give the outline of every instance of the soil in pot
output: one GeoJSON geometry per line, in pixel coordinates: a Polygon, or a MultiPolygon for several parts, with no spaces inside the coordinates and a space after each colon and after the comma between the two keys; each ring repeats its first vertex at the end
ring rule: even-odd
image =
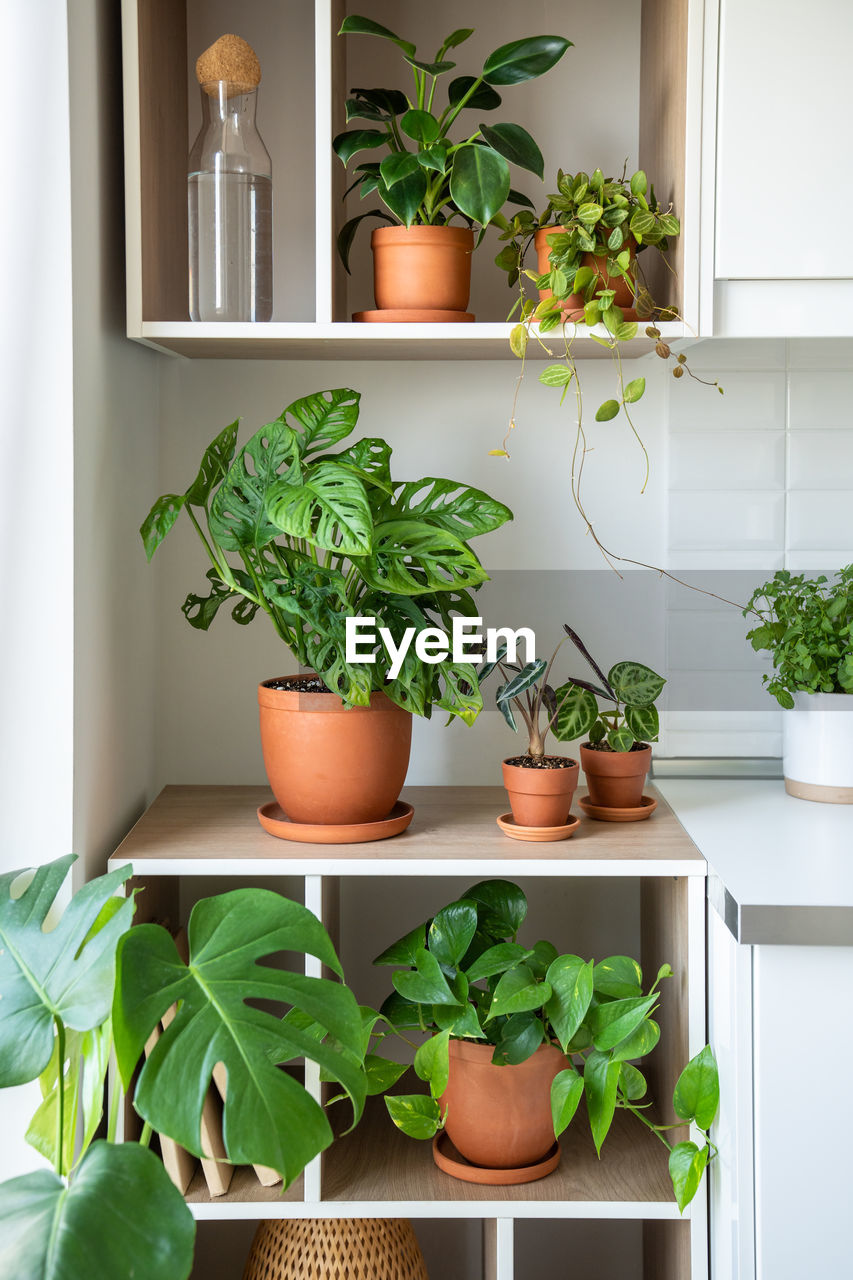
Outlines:
{"type": "MultiPolygon", "coordinates": [[[[634,286],[622,276],[610,277],[606,270],[606,255],[598,256],[589,252],[583,255],[582,265],[590,267],[599,276],[595,289],[611,289],[615,292],[614,302],[623,312],[623,318],[627,321],[636,320],[634,286]]],[[[547,237],[560,229],[555,227],[546,227],[536,232],[534,243],[537,255],[538,272],[545,275],[550,269],[549,255],[551,250],[547,237]]],[[[581,295],[571,294],[562,301],[561,308],[567,320],[578,320],[583,318],[584,299],[581,295]]],[[[631,273],[633,274],[637,244],[632,235],[623,246],[631,255],[631,273]]],[[[539,298],[543,300],[552,296],[551,289],[539,290],[539,298]]]]}
{"type": "Polygon", "coordinates": [[[379,227],[372,232],[371,241],[374,257],[374,291],[376,306],[381,311],[421,312],[420,318],[431,320],[436,312],[456,314],[463,320],[473,319],[466,311],[470,294],[471,258],[474,248],[474,233],[468,228],[449,226],[379,227]]]}
{"type": "Polygon", "coordinates": [[[572,800],[579,776],[579,767],[576,761],[561,756],[545,756],[537,759],[529,756],[519,756],[505,759],[502,764],[503,780],[509,799],[513,817],[518,825],[528,827],[560,827],[566,823],[570,813],[572,800]]]}
{"type": "Polygon", "coordinates": [[[643,792],[651,762],[651,745],[635,743],[630,751],[622,752],[613,751],[606,743],[585,743],[580,748],[581,762],[586,778],[590,803],[595,806],[624,809],[638,807],[642,804],[643,792]]]}
{"type": "Polygon", "coordinates": [[[540,1046],[532,1056],[521,1064],[496,1066],[491,1061],[495,1046],[463,1040],[450,1040],[450,1074],[447,1088],[440,1099],[442,1111],[447,1113],[446,1132],[457,1151],[470,1163],[486,1168],[517,1169],[540,1162],[553,1147],[555,1142],[550,1101],[551,1083],[558,1073],[569,1065],[560,1048],[549,1044],[540,1046]]]}
{"type": "Polygon", "coordinates": [[[267,775],[276,800],[291,822],[327,825],[346,825],[379,821],[389,815],[402,789],[408,766],[411,741],[411,713],[400,708],[381,692],[372,693],[369,706],[346,709],[338,696],[328,691],[315,674],[288,676],[263,682],[258,689],[262,751],[267,775]]]}

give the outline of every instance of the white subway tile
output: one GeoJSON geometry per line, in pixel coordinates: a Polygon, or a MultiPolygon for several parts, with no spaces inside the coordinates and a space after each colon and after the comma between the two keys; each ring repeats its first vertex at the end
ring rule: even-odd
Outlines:
{"type": "Polygon", "coordinates": [[[735,608],[722,613],[678,611],[667,616],[667,668],[672,671],[701,673],[722,671],[751,673],[754,681],[760,683],[760,674],[769,668],[768,660],[753,651],[745,635],[751,624],[735,608]]]}
{"type": "Polygon", "coordinates": [[[821,339],[793,339],[788,341],[788,367],[792,370],[822,369],[843,371],[853,369],[853,338],[823,338],[821,339]]]}
{"type": "Polygon", "coordinates": [[[853,493],[853,429],[791,431],[789,439],[788,485],[790,489],[841,490],[853,493]]]}
{"type": "Polygon", "coordinates": [[[789,425],[793,429],[853,428],[853,367],[849,371],[805,372],[792,372],[789,376],[789,425]]]}
{"type": "MultiPolygon", "coordinates": [[[[736,553],[743,560],[743,568],[755,563],[769,563],[775,552],[781,554],[784,546],[784,494],[768,492],[705,492],[672,492],[669,502],[669,546],[671,551],[689,552],[700,551],[706,552],[727,551],[736,553]]],[[[729,559],[724,563],[721,559],[716,566],[706,560],[698,567],[738,568],[738,561],[729,559]]]]}
{"type": "Polygon", "coordinates": [[[853,495],[848,491],[799,491],[790,493],[788,499],[787,542],[788,549],[792,551],[815,551],[828,548],[847,549],[848,562],[853,560],[853,495]]]}
{"type": "Polygon", "coordinates": [[[709,338],[684,349],[690,366],[705,376],[716,377],[717,371],[764,370],[785,370],[786,360],[786,343],[784,339],[739,339],[709,338]]]}
{"type": "Polygon", "coordinates": [[[716,431],[676,432],[671,435],[669,449],[671,489],[724,490],[783,490],[785,483],[785,437],[782,431],[746,431],[716,431]]]}
{"type": "Polygon", "coordinates": [[[845,548],[825,548],[797,551],[787,551],[785,559],[785,567],[798,573],[804,572],[812,575],[819,572],[831,573],[853,562],[853,558],[849,545],[845,548]]]}
{"type": "Polygon", "coordinates": [[[780,372],[739,371],[722,374],[719,380],[724,392],[685,377],[670,388],[670,426],[673,431],[732,429],[785,429],[785,374],[780,372]]]}

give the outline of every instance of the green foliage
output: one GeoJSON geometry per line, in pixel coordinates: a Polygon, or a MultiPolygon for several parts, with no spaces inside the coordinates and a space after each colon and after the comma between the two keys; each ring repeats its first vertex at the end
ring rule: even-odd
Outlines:
{"type": "MultiPolygon", "coordinates": [[[[518,124],[504,123],[464,128],[462,140],[452,144],[449,133],[461,110],[492,111],[501,105],[501,98],[492,86],[512,86],[538,77],[554,67],[572,43],[558,36],[527,37],[502,46],[487,58],[479,76],[458,76],[450,82],[445,107],[436,104],[437,81],[457,66],[444,56],[470,37],[472,29],[459,29],[445,38],[432,61],[415,58],[416,46],[369,19],[354,15],[344,19],[339,35],[374,35],[394,43],[411,69],[414,83],[411,97],[397,90],[353,89],[347,104],[347,121],[368,119],[379,128],[359,128],[336,135],[331,145],[345,167],[363,150],[387,148],[388,153],[379,165],[359,165],[351,188],[359,187],[361,199],[375,191],[393,217],[376,210],[349,220],[339,232],[337,247],[344,266],[349,271],[349,254],[356,230],[365,217],[378,216],[407,225],[445,225],[458,218],[486,229],[507,202],[530,204],[527,198],[512,192],[510,164],[544,177],[542,153],[530,134],[518,124]]],[[[175,519],[170,509],[164,508],[160,520],[175,519]]]]}
{"type": "Polygon", "coordinates": [[[208,596],[188,595],[182,610],[192,626],[206,630],[223,604],[233,605],[232,617],[243,626],[262,611],[302,665],[314,670],[347,705],[367,705],[373,690],[382,690],[403,708],[428,717],[434,704],[470,724],[483,706],[473,665],[447,662],[428,667],[416,660],[414,640],[405,666],[393,680],[389,674],[391,660],[383,643],[376,646],[375,663],[345,661],[345,620],[348,613],[372,616],[398,640],[405,628],[448,627],[454,613],[477,614],[470,592],[488,578],[468,539],[495,529],[512,517],[510,510],[482,491],[449,479],[430,477],[402,483],[391,478],[389,445],[371,436],[330,453],[354,432],[359,416],[359,394],[344,387],[299,398],[238,449],[235,423],[225,429],[206,450],[197,477],[182,496],[166,495],[157,501],[141,527],[142,538],[149,560],[172,527],[181,509],[186,511],[210,560],[208,596]]]}
{"type": "Polygon", "coordinates": [[[744,611],[744,616],[759,621],[747,634],[754,650],[770,652],[775,672],[763,676],[764,685],[784,709],[794,708],[794,693],[853,693],[853,564],[840,569],[831,581],[824,574],[812,579],[783,570],[776,571],[772,579],[755,589],[744,611]]]}
{"type": "Polygon", "coordinates": [[[645,665],[632,661],[617,662],[606,677],[575,632],[565,623],[564,630],[598,677],[598,684],[574,676],[555,689],[551,683],[554,664],[565,639],[558,644],[550,660],[536,659],[521,668],[507,662],[505,649],[498,654],[497,661],[484,663],[479,669],[478,679],[481,684],[497,667],[505,679],[496,692],[496,703],[510,727],[517,732],[519,718],[528,732],[528,754],[534,758],[544,758],[546,738],[550,731],[559,742],[574,741],[588,734],[592,743],[606,741],[612,750],[622,752],[630,751],[635,744],[657,741],[660,720],[654,704],[667,681],[645,665]],[[611,702],[613,707],[601,711],[597,699],[611,702]]]}
{"type": "MultiPolygon", "coordinates": [[[[665,1133],[674,1126],[653,1123],[636,1103],[648,1093],[645,1077],[634,1063],[655,1049],[661,1030],[652,1017],[658,1005],[660,983],[673,974],[669,964],[662,965],[650,987],[644,993],[642,968],[634,958],[615,954],[596,963],[573,954],[559,954],[551,942],[540,940],[528,948],[515,941],[528,909],[524,893],[510,881],[481,881],[381,953],[373,963],[399,965],[391,977],[395,990],[383,1006],[383,1025],[373,1021],[373,1060],[386,1063],[391,1087],[400,1077],[400,1068],[376,1052],[389,1035],[414,1029],[430,1037],[416,1048],[413,1071],[429,1088],[429,1094],[385,1096],[392,1121],[411,1138],[431,1138],[445,1122],[441,1101],[450,1073],[450,1040],[477,1039],[492,1046],[492,1063],[508,1069],[529,1059],[543,1043],[558,1046],[568,1058],[552,1084],[550,1105],[557,1138],[572,1121],[584,1095],[594,1143],[600,1154],[618,1108],[629,1111],[672,1151],[670,1166],[676,1199],[682,1210],[694,1195],[713,1148],[711,1143],[701,1150],[693,1143],[669,1144],[665,1133]]],[[[719,1082],[714,1057],[707,1046],[683,1069],[672,1102],[676,1118],[707,1130],[715,1118],[719,1099],[719,1082]]]]}

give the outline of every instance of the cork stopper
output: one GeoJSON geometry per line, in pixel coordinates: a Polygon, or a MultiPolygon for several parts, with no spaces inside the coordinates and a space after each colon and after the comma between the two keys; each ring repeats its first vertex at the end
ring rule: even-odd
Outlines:
{"type": "Polygon", "coordinates": [[[201,54],[196,63],[196,75],[199,83],[210,94],[215,94],[216,89],[206,87],[225,80],[244,92],[256,88],[261,79],[261,70],[258,58],[251,46],[239,36],[225,33],[201,54]]]}

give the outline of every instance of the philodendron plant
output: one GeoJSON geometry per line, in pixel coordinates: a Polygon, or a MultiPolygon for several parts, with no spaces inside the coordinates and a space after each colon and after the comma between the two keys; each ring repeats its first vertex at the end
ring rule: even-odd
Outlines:
{"type": "MultiPolygon", "coordinates": [[[[429,1085],[429,1094],[385,1096],[392,1121],[411,1138],[429,1139],[445,1124],[440,1102],[449,1078],[449,1040],[468,1039],[494,1045],[492,1063],[510,1069],[528,1059],[543,1044],[558,1045],[569,1061],[551,1085],[551,1108],[556,1138],[571,1124],[581,1100],[585,1098],[592,1135],[599,1156],[617,1110],[628,1111],[669,1149],[669,1169],[677,1202],[682,1212],[695,1194],[716,1147],[706,1138],[720,1102],[718,1074],[712,1051],[706,1046],[682,1070],[673,1095],[674,1124],[656,1124],[646,1115],[646,1079],[636,1063],[653,1051],[661,1034],[655,1018],[661,983],[673,975],[665,963],[645,991],[641,966],[629,956],[612,956],[598,962],[559,952],[549,940],[521,945],[517,936],[527,914],[527,900],[519,886],[503,880],[480,882],[379,955],[374,964],[393,966],[393,991],[381,1008],[384,1030],[374,1031],[376,1049],[387,1036],[429,1033],[414,1055],[414,1073],[429,1085]],[[689,1123],[706,1132],[702,1147],[689,1140],[670,1145],[666,1132],[689,1123]]],[[[396,1082],[408,1067],[385,1063],[396,1082]]]]}
{"type": "Polygon", "coordinates": [[[528,736],[528,755],[535,759],[545,758],[545,742],[550,732],[558,742],[571,742],[586,735],[592,744],[606,743],[613,751],[628,752],[638,742],[657,742],[659,731],[659,715],[654,703],[667,681],[644,665],[634,661],[622,661],[615,664],[606,676],[587,650],[579,636],[568,624],[564,624],[566,636],[559,642],[549,660],[536,659],[522,666],[506,661],[506,648],[500,649],[497,661],[484,663],[477,672],[480,684],[497,668],[503,676],[503,682],[496,690],[496,704],[510,727],[518,733],[518,718],[522,721],[528,736]],[[572,675],[555,688],[552,682],[554,665],[566,638],[570,639],[598,677],[600,684],[572,675]],[[598,698],[612,704],[604,709],[599,708],[598,698]]]}
{"type": "Polygon", "coordinates": [[[365,218],[376,217],[408,227],[415,225],[445,225],[456,217],[485,229],[507,202],[530,205],[530,201],[511,188],[510,163],[544,178],[544,161],[538,145],[525,129],[514,123],[466,125],[455,143],[447,136],[463,109],[486,114],[502,105],[497,87],[511,86],[538,77],[552,68],[572,44],[562,37],[548,35],[524,38],[499,47],[487,58],[479,74],[458,76],[450,81],[444,106],[435,101],[439,78],[457,67],[446,55],[473,35],[473,29],[457,29],[443,40],[432,62],[417,58],[415,45],[370,19],[352,14],[344,19],[339,35],[375,35],[396,44],[414,76],[410,94],[396,89],[352,89],[346,104],[346,121],[368,121],[372,125],[336,135],[332,147],[345,166],[363,150],[388,150],[382,161],[359,163],[351,188],[358,187],[362,199],[375,192],[389,213],[375,208],[347,222],[338,236],[338,250],[347,269],[351,244],[358,225],[365,218]]]}
{"type": "Polygon", "coordinates": [[[192,1267],[195,1228],[191,1213],[149,1145],[153,1129],[201,1156],[201,1114],[216,1063],[226,1065],[228,1088],[223,1111],[223,1137],[230,1162],[264,1164],[277,1170],[287,1186],[333,1139],[324,1110],[280,1064],[308,1057],[345,1088],[357,1122],[367,1093],[362,1012],[344,983],[268,967],[263,959],[281,951],[311,954],[340,976],[340,964],[324,928],[306,908],[266,889],[241,889],[196,903],[188,924],[189,960],[184,963],[169,932],[157,924],[131,927],[135,896],[114,897],[131,875],[130,865],[88,882],[54,923],[55,901],[74,858],[69,855],[28,873],[11,872],[0,879],[0,1088],[39,1079],[42,1097],[26,1138],[54,1167],[0,1183],[0,1275],[17,1280],[76,1280],[85,1271],[88,1280],[186,1280],[192,1267]],[[178,1011],[140,1068],[132,1103],[143,1123],[140,1141],[117,1141],[119,1106],[143,1057],[145,1045],[169,1009],[178,1011]],[[118,1064],[104,1140],[96,1137],[102,1121],[105,1074],[113,1050],[118,1064]],[[277,1015],[248,1004],[248,1000],[273,1002],[277,1015]]]}
{"type": "Polygon", "coordinates": [[[301,665],[312,668],[348,706],[368,705],[372,690],[382,690],[402,708],[429,717],[433,704],[471,724],[482,707],[474,665],[447,660],[427,665],[416,657],[416,644],[409,643],[401,669],[391,674],[393,661],[385,644],[377,643],[373,662],[346,660],[346,618],[355,614],[374,617],[398,645],[407,629],[451,628],[453,614],[478,615],[470,591],[489,579],[468,539],[495,529],[513,517],[508,508],[482,491],[453,480],[430,477],[408,482],[391,479],[391,448],[382,438],[366,437],[336,452],[330,451],[352,433],[358,421],[360,394],[345,388],[316,393],[296,401],[237,449],[238,421],[225,428],[205,451],[197,476],[183,494],[164,494],[153,506],[140,531],[149,560],[185,509],[210,560],[208,596],[188,594],[182,610],[192,626],[206,630],[223,603],[233,604],[232,619],[244,626],[261,610],[301,665]]]}
{"type": "Polygon", "coordinates": [[[769,651],[775,671],[763,676],[764,685],[785,710],[793,709],[795,692],[853,694],[853,564],[839,570],[831,582],[826,575],[811,578],[785,570],[778,570],[769,581],[756,588],[743,612],[745,617],[759,620],[746,635],[755,651],[769,651]]]}

